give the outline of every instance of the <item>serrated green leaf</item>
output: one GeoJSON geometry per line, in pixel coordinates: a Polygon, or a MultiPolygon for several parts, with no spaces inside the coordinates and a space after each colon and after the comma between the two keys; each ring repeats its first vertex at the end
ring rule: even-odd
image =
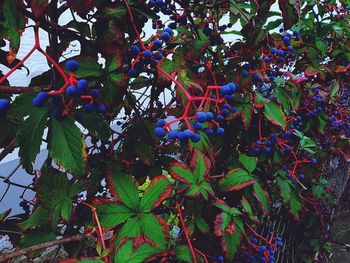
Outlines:
{"type": "Polygon", "coordinates": [[[137,210],[139,207],[139,198],[137,186],[135,184],[130,175],[128,175],[120,171],[119,168],[114,168],[111,175],[111,179],[110,177],[109,179],[111,191],[115,197],[119,199],[120,201],[133,210],[137,210]]]}
{"type": "Polygon", "coordinates": [[[264,113],[267,119],[270,120],[273,124],[281,126],[284,130],[286,126],[286,117],[282,110],[281,109],[275,102],[271,101],[267,104],[266,104],[264,108],[265,108],[264,113]]]}
{"type": "Polygon", "coordinates": [[[152,209],[156,207],[171,194],[172,188],[172,187],[168,179],[164,176],[159,176],[157,177],[152,179],[152,180],[150,184],[145,191],[140,203],[140,209],[144,212],[150,211],[152,209]]]}
{"type": "Polygon", "coordinates": [[[237,168],[228,172],[219,182],[220,189],[223,191],[237,191],[249,186],[255,183],[255,179],[244,170],[239,168],[237,168]]]}
{"type": "Polygon", "coordinates": [[[79,69],[75,72],[75,76],[78,78],[93,77],[100,77],[103,75],[103,71],[101,65],[94,59],[90,57],[75,57],[77,58],[73,58],[79,63],[79,69]]]}
{"type": "Polygon", "coordinates": [[[258,158],[254,157],[248,157],[247,155],[243,154],[239,154],[239,160],[243,166],[248,172],[252,173],[255,169],[257,164],[258,158]]]}
{"type": "Polygon", "coordinates": [[[156,246],[161,249],[165,249],[166,247],[166,240],[164,227],[154,215],[150,213],[143,213],[139,219],[143,234],[144,235],[150,239],[155,245],[156,246]]]}
{"type": "Polygon", "coordinates": [[[93,135],[105,140],[109,139],[111,134],[110,129],[108,124],[101,114],[97,114],[96,113],[92,114],[83,114],[83,118],[79,121],[87,130],[88,128],[89,133],[93,134],[93,135]]]}
{"type": "Polygon", "coordinates": [[[42,142],[42,139],[49,115],[49,109],[45,107],[46,108],[33,108],[29,116],[20,126],[17,136],[17,143],[20,148],[19,151],[19,155],[21,158],[21,162],[26,170],[30,173],[32,172],[32,164],[31,162],[35,160],[36,156],[40,151],[40,147],[42,142]]]}
{"type": "Polygon", "coordinates": [[[81,132],[77,126],[76,126],[72,117],[67,117],[62,120],[58,120],[55,118],[51,119],[50,133],[49,150],[54,160],[58,163],[65,167],[65,169],[73,173],[78,174],[82,174],[85,172],[84,151],[85,151],[81,132]]]}
{"type": "Polygon", "coordinates": [[[127,220],[134,215],[133,211],[127,207],[121,204],[109,203],[101,203],[103,204],[99,204],[95,205],[96,210],[99,217],[100,223],[102,227],[107,228],[113,228],[117,226],[127,220]]]}

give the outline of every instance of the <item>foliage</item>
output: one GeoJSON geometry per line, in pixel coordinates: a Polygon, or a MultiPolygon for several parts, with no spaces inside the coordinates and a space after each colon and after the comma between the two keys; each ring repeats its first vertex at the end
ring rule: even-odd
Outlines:
{"type": "MultiPolygon", "coordinates": [[[[323,206],[329,207],[333,202],[328,182],[320,178],[322,162],[335,153],[349,159],[350,118],[347,98],[349,94],[350,44],[350,1],[275,0],[255,1],[179,1],[98,0],[90,1],[66,0],[58,6],[56,1],[5,1],[1,5],[0,21],[1,51],[8,55],[0,57],[0,62],[8,68],[0,74],[0,135],[1,159],[17,146],[22,167],[29,173],[37,175],[32,185],[36,194],[35,199],[20,202],[26,213],[9,225],[8,211],[0,215],[0,223],[10,230],[22,231],[24,237],[12,237],[21,248],[75,234],[82,230],[97,234],[96,250],[83,257],[82,248],[76,244],[69,248],[70,262],[229,262],[233,260],[273,263],[275,254],[285,246],[280,233],[258,234],[261,223],[274,213],[277,203],[298,223],[318,222],[322,225],[328,220],[323,206]],[[50,66],[49,70],[31,79],[28,87],[9,86],[8,77],[25,63],[35,51],[42,53],[50,66]],[[32,49],[23,59],[16,58],[23,32],[31,22],[34,36],[32,49]],[[42,147],[47,147],[48,155],[39,173],[33,170],[33,162],[42,147]],[[67,59],[64,52],[77,40],[81,46],[79,55],[67,59]],[[39,28],[50,35],[50,47],[42,47],[39,28]],[[70,9],[74,17],[66,25],[59,25],[58,21],[70,9]],[[110,230],[114,237],[105,240],[104,236],[110,230]]],[[[322,238],[320,233],[315,242],[322,238]]]]}

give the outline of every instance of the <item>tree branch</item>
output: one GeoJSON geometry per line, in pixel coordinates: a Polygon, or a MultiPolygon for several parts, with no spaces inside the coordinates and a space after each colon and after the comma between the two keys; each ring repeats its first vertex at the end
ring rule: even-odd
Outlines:
{"type": "Polygon", "coordinates": [[[29,87],[11,86],[6,86],[2,85],[1,87],[0,85],[0,93],[20,94],[25,93],[38,92],[48,88],[48,86],[43,86],[29,87]]]}
{"type": "Polygon", "coordinates": [[[18,250],[14,252],[7,255],[0,256],[0,262],[6,262],[11,259],[14,258],[21,256],[26,255],[32,252],[42,249],[54,246],[76,241],[79,241],[92,235],[95,231],[94,231],[84,234],[79,234],[57,240],[47,242],[35,245],[24,249],[18,250]]]}

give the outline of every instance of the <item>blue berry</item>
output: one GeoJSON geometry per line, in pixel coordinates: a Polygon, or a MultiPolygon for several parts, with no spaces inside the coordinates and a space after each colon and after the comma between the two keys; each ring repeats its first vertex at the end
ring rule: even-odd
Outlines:
{"type": "Polygon", "coordinates": [[[220,92],[223,94],[227,94],[230,93],[230,89],[229,86],[225,85],[220,88],[220,92]]]}
{"type": "Polygon", "coordinates": [[[264,60],[267,64],[268,63],[272,60],[268,57],[265,57],[264,60]]]}
{"type": "Polygon", "coordinates": [[[266,154],[267,153],[271,152],[271,148],[267,147],[265,149],[266,154]]]}
{"type": "Polygon", "coordinates": [[[272,47],[270,50],[271,55],[272,54],[276,54],[277,52],[277,48],[276,47],[272,47]]]}
{"type": "Polygon", "coordinates": [[[193,128],[196,130],[201,130],[203,128],[201,123],[197,122],[195,124],[194,122],[193,128]]]}
{"type": "Polygon", "coordinates": [[[145,50],[143,53],[144,57],[148,59],[152,57],[153,54],[152,51],[148,50],[145,50]]]}
{"type": "Polygon", "coordinates": [[[37,107],[41,107],[45,105],[45,104],[48,100],[49,96],[48,96],[47,92],[39,92],[36,97],[32,100],[33,105],[37,107]]]}
{"type": "Polygon", "coordinates": [[[166,122],[164,119],[158,119],[156,124],[158,128],[159,127],[164,127],[164,126],[166,122]]]}
{"type": "Polygon", "coordinates": [[[78,90],[76,86],[69,86],[66,90],[66,94],[71,97],[73,97],[77,96],[78,92],[78,90]]]}
{"type": "Polygon", "coordinates": [[[282,50],[278,50],[277,54],[280,56],[283,56],[284,55],[284,51],[282,50]]]}
{"type": "Polygon", "coordinates": [[[233,83],[228,83],[227,85],[229,88],[230,93],[232,93],[236,92],[237,88],[237,86],[233,83]]]}
{"type": "Polygon", "coordinates": [[[236,113],[237,112],[237,108],[236,107],[232,107],[231,109],[231,113],[236,113]]]}
{"type": "Polygon", "coordinates": [[[161,52],[157,52],[154,57],[155,57],[156,60],[161,60],[163,58],[163,54],[161,52]]]}
{"type": "Polygon", "coordinates": [[[84,106],[84,110],[88,113],[92,113],[94,110],[94,106],[91,104],[85,104],[84,106]]]}
{"type": "Polygon", "coordinates": [[[299,176],[298,176],[300,180],[303,180],[305,178],[304,174],[299,174],[299,176]]]}
{"type": "Polygon", "coordinates": [[[140,50],[138,46],[134,45],[132,45],[131,48],[131,53],[135,56],[137,56],[139,54],[140,50]]]}
{"type": "Polygon", "coordinates": [[[157,48],[161,48],[162,46],[162,41],[158,39],[154,41],[154,46],[157,48]]]}
{"type": "Polygon", "coordinates": [[[0,99],[0,112],[3,112],[7,110],[10,106],[10,101],[6,99],[0,99]]]}
{"type": "Polygon", "coordinates": [[[254,73],[253,79],[256,80],[260,80],[260,75],[261,74],[257,73],[255,75],[254,73]]]}
{"type": "Polygon", "coordinates": [[[206,115],[207,120],[209,121],[213,119],[214,117],[213,113],[211,112],[207,112],[206,115]]]}
{"type": "Polygon", "coordinates": [[[192,137],[194,134],[192,130],[188,129],[187,129],[182,133],[184,133],[184,137],[185,139],[189,139],[192,138],[192,137]]]}
{"type": "Polygon", "coordinates": [[[223,256],[219,256],[218,259],[219,262],[223,262],[224,258],[223,256]]]}
{"type": "Polygon", "coordinates": [[[84,79],[82,79],[78,81],[77,85],[78,89],[86,90],[84,89],[88,88],[88,81],[84,79]]]}
{"type": "Polygon", "coordinates": [[[168,139],[169,139],[173,140],[177,138],[178,134],[176,130],[171,130],[168,134],[168,139]]]}
{"type": "Polygon", "coordinates": [[[198,112],[196,115],[196,117],[197,121],[202,123],[206,121],[207,121],[207,114],[204,112],[198,112]]]}
{"type": "Polygon", "coordinates": [[[216,116],[216,119],[219,121],[223,121],[224,119],[224,117],[223,116],[219,114],[219,115],[216,116]]]}
{"type": "Polygon", "coordinates": [[[100,93],[98,89],[93,89],[90,91],[90,95],[95,98],[98,98],[100,95],[100,93]]]}
{"type": "Polygon", "coordinates": [[[66,69],[69,71],[75,72],[74,71],[78,70],[79,66],[79,63],[77,61],[73,60],[69,60],[70,61],[67,61],[66,65],[66,69]]]}
{"type": "Polygon", "coordinates": [[[133,77],[137,77],[139,74],[139,72],[135,69],[130,69],[128,72],[129,76],[133,77]]]}
{"type": "Polygon", "coordinates": [[[311,158],[311,162],[312,164],[316,164],[317,163],[317,159],[313,158],[311,158]]]}
{"type": "Polygon", "coordinates": [[[293,47],[292,46],[288,46],[287,49],[289,51],[293,51],[293,47]]]}
{"type": "Polygon", "coordinates": [[[224,132],[224,128],[221,128],[221,127],[217,129],[217,133],[218,135],[222,135],[224,132]]]}
{"type": "Polygon", "coordinates": [[[165,28],[164,31],[165,32],[169,33],[167,34],[172,34],[172,29],[168,27],[169,28],[165,28]]]}
{"type": "Polygon", "coordinates": [[[195,143],[200,141],[201,139],[201,138],[200,134],[195,133],[191,138],[192,142],[194,142],[195,143]]]}
{"type": "Polygon", "coordinates": [[[243,70],[242,74],[244,78],[248,77],[249,76],[249,72],[245,70],[243,70]]]}
{"type": "Polygon", "coordinates": [[[166,40],[166,42],[170,40],[171,36],[168,32],[164,31],[161,35],[161,37],[165,42],[166,40]]]}
{"type": "Polygon", "coordinates": [[[96,108],[96,111],[100,113],[104,113],[106,110],[106,108],[104,104],[103,103],[99,103],[96,108]]]}
{"type": "Polygon", "coordinates": [[[204,132],[208,135],[212,135],[213,133],[213,129],[209,128],[207,128],[207,130],[206,128],[204,132]]]}
{"type": "Polygon", "coordinates": [[[163,128],[159,127],[158,127],[154,129],[154,133],[157,137],[162,138],[165,136],[165,132],[163,128]]]}

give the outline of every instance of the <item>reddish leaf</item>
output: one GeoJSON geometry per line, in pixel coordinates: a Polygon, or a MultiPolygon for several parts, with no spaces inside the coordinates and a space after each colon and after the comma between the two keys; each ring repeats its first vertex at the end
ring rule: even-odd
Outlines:
{"type": "Polygon", "coordinates": [[[33,13],[36,18],[42,18],[44,16],[46,9],[48,6],[48,0],[31,0],[30,2],[33,13]]]}
{"type": "Polygon", "coordinates": [[[311,77],[316,76],[319,72],[319,70],[314,68],[310,66],[308,66],[305,70],[305,74],[307,77],[311,77]]]}
{"type": "Polygon", "coordinates": [[[178,162],[175,162],[171,163],[169,168],[168,171],[174,179],[187,184],[191,183],[195,183],[195,178],[192,173],[189,167],[188,167],[184,164],[178,162]]]}
{"type": "Polygon", "coordinates": [[[211,164],[210,165],[210,161],[203,153],[196,149],[194,149],[192,153],[192,157],[190,162],[190,166],[193,170],[193,173],[197,180],[197,182],[200,182],[204,180],[204,178],[208,176],[211,164]]]}
{"type": "Polygon", "coordinates": [[[249,186],[255,183],[255,179],[253,177],[248,174],[248,172],[242,169],[238,168],[237,168],[228,172],[219,182],[220,188],[224,191],[237,191],[249,186]]]}
{"type": "Polygon", "coordinates": [[[284,29],[286,30],[291,28],[295,23],[299,21],[300,17],[300,13],[301,5],[300,0],[279,0],[278,2],[280,8],[282,12],[284,29]]]}

